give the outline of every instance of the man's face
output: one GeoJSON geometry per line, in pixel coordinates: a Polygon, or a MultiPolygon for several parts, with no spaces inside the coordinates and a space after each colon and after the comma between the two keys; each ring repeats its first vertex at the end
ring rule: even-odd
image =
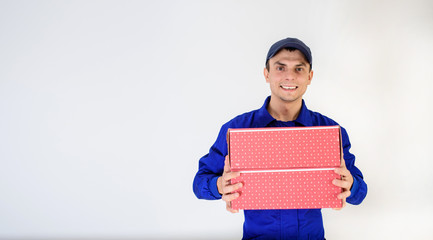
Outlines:
{"type": "Polygon", "coordinates": [[[264,71],[264,75],[266,79],[266,82],[270,84],[271,94],[272,97],[276,97],[284,102],[291,102],[302,101],[302,95],[306,92],[308,84],[310,85],[313,75],[313,70],[310,71],[310,65],[306,61],[303,54],[299,50],[291,51],[283,49],[269,60],[269,72],[265,67],[264,71]]]}

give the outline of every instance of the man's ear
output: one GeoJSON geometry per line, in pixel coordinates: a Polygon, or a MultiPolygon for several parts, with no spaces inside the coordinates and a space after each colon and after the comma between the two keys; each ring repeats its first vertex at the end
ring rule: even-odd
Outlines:
{"type": "Polygon", "coordinates": [[[266,80],[267,83],[269,83],[269,72],[265,66],[264,71],[264,76],[266,80]]]}
{"type": "Polygon", "coordinates": [[[309,73],[309,81],[308,85],[310,85],[313,78],[313,73],[314,73],[312,69],[309,73]]]}

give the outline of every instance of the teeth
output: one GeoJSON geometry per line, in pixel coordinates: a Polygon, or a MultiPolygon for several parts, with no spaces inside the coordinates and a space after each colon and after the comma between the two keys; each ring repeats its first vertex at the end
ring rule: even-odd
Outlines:
{"type": "Polygon", "coordinates": [[[287,90],[292,90],[296,89],[296,87],[288,86],[280,86],[283,88],[287,90]]]}

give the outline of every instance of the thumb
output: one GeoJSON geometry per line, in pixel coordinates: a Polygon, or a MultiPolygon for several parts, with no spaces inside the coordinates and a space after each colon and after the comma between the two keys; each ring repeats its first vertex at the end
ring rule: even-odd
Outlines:
{"type": "Polygon", "coordinates": [[[224,165],[224,172],[230,172],[230,168],[229,155],[226,155],[224,165]]]}
{"type": "Polygon", "coordinates": [[[346,167],[344,156],[343,152],[341,155],[340,166],[342,167],[346,167]]]}

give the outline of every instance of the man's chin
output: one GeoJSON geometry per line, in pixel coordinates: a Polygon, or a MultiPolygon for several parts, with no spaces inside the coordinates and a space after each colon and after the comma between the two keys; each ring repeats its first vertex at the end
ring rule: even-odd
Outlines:
{"type": "Polygon", "coordinates": [[[300,99],[298,98],[294,98],[286,97],[282,96],[281,98],[280,96],[280,100],[286,103],[291,103],[296,102],[300,99]]]}

